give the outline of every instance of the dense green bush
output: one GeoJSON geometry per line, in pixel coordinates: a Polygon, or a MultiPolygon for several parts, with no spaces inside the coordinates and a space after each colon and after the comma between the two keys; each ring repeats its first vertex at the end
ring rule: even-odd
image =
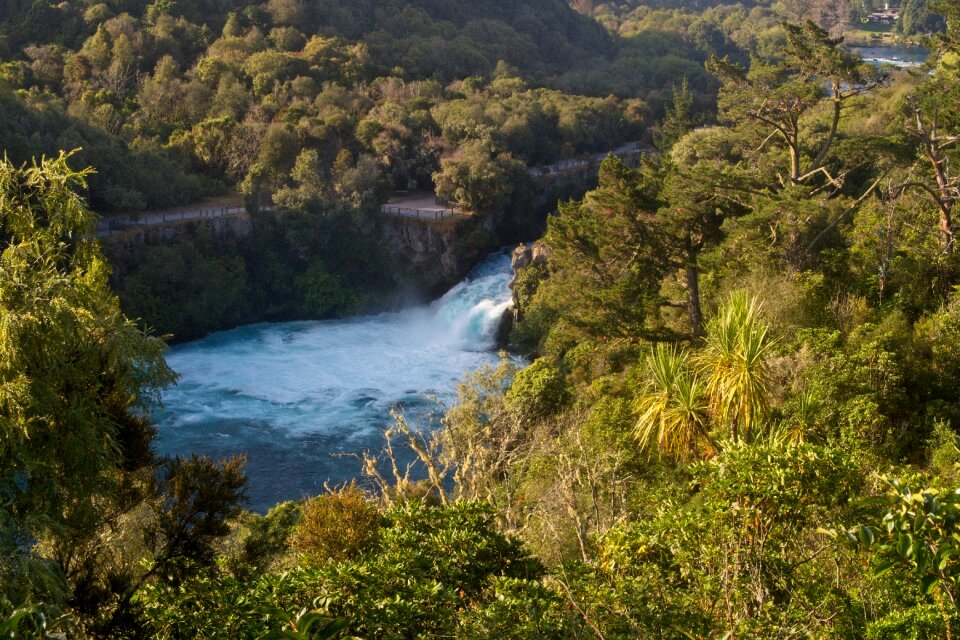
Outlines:
{"type": "MultiPolygon", "coordinates": [[[[381,514],[385,521],[378,539],[356,547],[352,558],[310,568],[299,568],[278,574],[266,573],[246,582],[223,574],[199,575],[177,587],[159,584],[145,587],[137,601],[157,637],[237,638],[258,637],[277,631],[302,608],[317,609],[330,616],[348,621],[347,631],[361,637],[401,638],[429,634],[456,634],[460,610],[473,606],[475,616],[489,615],[487,608],[505,592],[537,594],[542,609],[558,614],[557,600],[532,582],[543,573],[539,564],[523,551],[518,541],[496,532],[490,509],[481,505],[465,503],[439,509],[414,501],[381,514]]],[[[332,501],[343,502],[343,496],[319,498],[329,514],[332,501]]],[[[522,621],[523,612],[504,602],[501,606],[522,621]]],[[[354,490],[348,500],[363,500],[354,490]]],[[[526,624],[536,626],[540,621],[527,618],[526,624]]],[[[366,515],[370,506],[360,508],[366,515]]]]}
{"type": "Polygon", "coordinates": [[[350,560],[376,546],[380,535],[381,516],[376,507],[356,485],[350,485],[345,488],[309,499],[303,506],[300,520],[293,533],[292,544],[294,549],[306,555],[312,562],[323,563],[350,560]]]}

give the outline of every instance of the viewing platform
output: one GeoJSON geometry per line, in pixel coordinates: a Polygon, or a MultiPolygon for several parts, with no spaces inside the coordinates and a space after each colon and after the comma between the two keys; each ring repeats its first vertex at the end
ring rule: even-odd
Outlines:
{"type": "Polygon", "coordinates": [[[433,193],[426,191],[415,191],[411,192],[398,192],[386,203],[381,206],[381,212],[386,215],[400,217],[433,220],[440,220],[465,213],[460,209],[455,207],[433,193]]]}

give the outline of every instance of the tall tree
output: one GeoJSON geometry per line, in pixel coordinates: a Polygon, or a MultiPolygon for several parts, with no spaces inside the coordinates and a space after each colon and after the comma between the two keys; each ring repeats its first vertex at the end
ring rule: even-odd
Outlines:
{"type": "Polygon", "coordinates": [[[843,109],[850,100],[880,85],[885,78],[875,67],[863,64],[857,57],[839,47],[840,39],[834,39],[814,23],[809,21],[802,25],[782,24],[787,39],[776,60],[752,59],[749,72],[725,59],[711,58],[707,67],[723,81],[719,104],[721,116],[732,123],[751,121],[763,130],[765,137],[761,147],[778,138],[785,146],[789,163],[784,175],[779,176],[781,186],[809,183],[819,176],[833,183],[836,179],[827,169],[826,162],[837,135],[843,109]],[[810,135],[811,129],[807,124],[816,107],[823,102],[829,103],[829,121],[824,133],[810,135]]]}
{"type": "Polygon", "coordinates": [[[934,6],[946,19],[948,30],[935,41],[937,46],[930,63],[936,65],[933,74],[926,77],[903,103],[906,130],[917,142],[919,163],[926,169],[914,173],[911,178],[899,186],[900,190],[915,188],[927,194],[935,204],[939,213],[939,230],[945,253],[953,253],[955,229],[954,208],[960,197],[960,176],[954,168],[960,148],[960,115],[956,107],[960,98],[960,71],[956,59],[960,52],[960,4],[954,0],[943,0],[934,6]]]}
{"type": "Polygon", "coordinates": [[[665,164],[666,170],[660,196],[666,204],[658,213],[659,226],[663,230],[675,268],[682,270],[686,286],[688,317],[692,336],[699,339],[703,334],[703,316],[700,292],[700,257],[703,252],[718,243],[723,237],[721,226],[725,218],[742,213],[746,209],[735,200],[723,196],[722,190],[715,188],[715,173],[706,166],[675,164],[675,158],[665,164]]]}
{"type": "Polygon", "coordinates": [[[926,193],[935,204],[939,214],[939,231],[942,245],[947,253],[953,253],[955,231],[954,208],[960,197],[960,176],[953,167],[958,159],[958,144],[960,140],[960,118],[956,106],[960,100],[960,73],[955,69],[948,67],[938,70],[935,77],[924,81],[904,102],[905,129],[916,141],[918,153],[918,171],[898,187],[899,191],[914,188],[926,193]]]}
{"type": "Polygon", "coordinates": [[[99,524],[104,503],[102,496],[116,487],[121,469],[143,465],[149,458],[150,426],[136,416],[155,402],[159,388],[173,378],[163,359],[164,342],[146,335],[123,316],[107,282],[109,271],[94,238],[93,218],[79,195],[89,171],[73,171],[68,165],[68,153],[20,168],[5,160],[0,163],[0,383],[0,514],[0,585],[5,564],[13,564],[33,540],[51,537],[55,540],[83,535],[99,524]]]}
{"type": "Polygon", "coordinates": [[[680,85],[673,85],[672,101],[659,128],[657,138],[657,147],[664,152],[668,152],[677,141],[696,126],[696,121],[693,109],[693,95],[689,87],[688,79],[684,77],[680,85]]]}
{"type": "Polygon", "coordinates": [[[560,325],[572,331],[571,336],[588,336],[602,339],[656,335],[658,331],[658,309],[662,302],[660,287],[662,278],[671,264],[664,243],[663,231],[656,223],[656,213],[661,204],[657,198],[658,178],[653,171],[629,169],[618,158],[608,157],[600,167],[600,186],[579,202],[561,203],[559,214],[549,219],[545,241],[550,250],[549,269],[551,275],[538,292],[534,302],[534,316],[538,306],[552,307],[561,316],[560,325]]]}

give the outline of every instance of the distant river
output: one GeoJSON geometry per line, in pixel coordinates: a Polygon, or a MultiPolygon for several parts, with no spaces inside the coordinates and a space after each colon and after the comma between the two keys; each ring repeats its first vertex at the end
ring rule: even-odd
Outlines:
{"type": "Polygon", "coordinates": [[[920,67],[926,60],[930,52],[927,48],[912,46],[879,46],[877,47],[850,47],[851,50],[859,54],[865,61],[880,65],[887,64],[902,68],[920,67]]]}
{"type": "Polygon", "coordinates": [[[155,415],[159,430],[157,448],[161,454],[204,454],[217,458],[242,453],[248,457],[250,507],[262,512],[279,501],[321,493],[324,482],[341,483],[360,475],[358,461],[331,455],[383,448],[382,429],[390,422],[390,408],[400,404],[412,422],[437,417],[438,401],[448,403],[465,373],[498,360],[493,347],[498,320],[510,303],[510,257],[499,252],[474,269],[470,276],[432,304],[399,312],[331,321],[258,324],[216,334],[170,349],[166,361],[180,376],[179,383],[164,393],[164,409],[155,415]]]}

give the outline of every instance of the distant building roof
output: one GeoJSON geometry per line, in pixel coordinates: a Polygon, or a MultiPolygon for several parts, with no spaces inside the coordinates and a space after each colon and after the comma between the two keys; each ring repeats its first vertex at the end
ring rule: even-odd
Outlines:
{"type": "Polygon", "coordinates": [[[887,5],[882,9],[875,10],[868,16],[868,20],[872,22],[877,22],[892,23],[897,21],[899,17],[900,11],[900,7],[891,7],[887,5]]]}

